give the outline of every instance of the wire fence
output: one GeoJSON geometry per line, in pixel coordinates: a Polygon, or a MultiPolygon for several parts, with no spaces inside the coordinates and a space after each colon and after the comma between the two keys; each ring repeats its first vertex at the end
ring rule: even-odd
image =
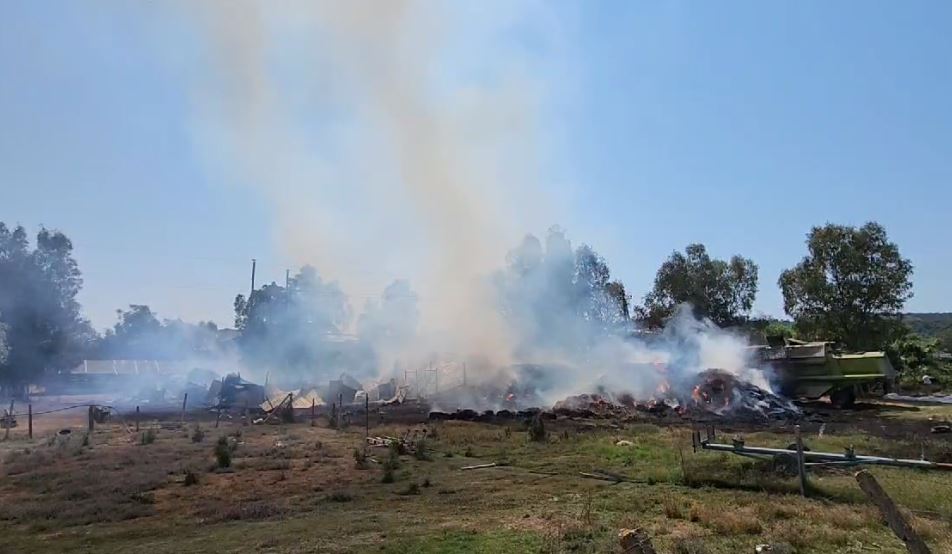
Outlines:
{"type": "MultiPolygon", "coordinates": [[[[9,408],[0,408],[0,429],[3,433],[0,440],[9,440],[11,436],[11,429],[21,428],[21,420],[26,419],[26,434],[29,439],[33,438],[34,423],[37,417],[84,408],[88,411],[87,415],[88,419],[87,426],[89,431],[93,431],[96,424],[105,424],[108,419],[115,419],[128,432],[132,426],[137,432],[143,415],[138,405],[134,409],[120,410],[115,406],[94,402],[73,404],[61,407],[37,411],[33,411],[31,403],[26,403],[27,411],[13,411],[13,405],[12,401],[9,408]],[[128,420],[132,418],[132,423],[128,420]]],[[[185,420],[187,410],[187,396],[186,401],[182,403],[180,416],[183,423],[185,420]]],[[[175,413],[179,410],[162,410],[164,412],[175,413]]]]}

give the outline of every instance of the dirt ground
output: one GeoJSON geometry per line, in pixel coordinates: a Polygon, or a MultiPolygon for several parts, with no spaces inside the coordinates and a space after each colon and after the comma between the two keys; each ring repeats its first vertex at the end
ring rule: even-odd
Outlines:
{"type": "MultiPolygon", "coordinates": [[[[402,435],[412,428],[429,432],[419,455],[365,446],[363,425],[331,430],[327,421],[245,426],[240,418],[224,419],[216,429],[213,415],[191,411],[183,425],[179,413],[143,415],[136,433],[130,414],[121,414],[87,434],[85,407],[36,416],[33,440],[27,440],[23,421],[0,446],[0,552],[613,552],[619,529],[639,527],[647,531],[659,552],[753,552],[758,544],[772,544],[778,552],[905,552],[857,487],[850,469],[816,469],[810,475],[810,498],[800,498],[796,479],[776,472],[771,465],[727,454],[691,451],[689,422],[546,421],[545,442],[530,441],[524,423],[489,424],[456,421],[371,426],[371,436],[402,435]],[[602,471],[621,475],[627,480],[617,483],[580,475],[602,471]],[[463,467],[492,463],[497,466],[466,471],[463,467]]],[[[837,413],[823,405],[809,406],[802,424],[809,448],[838,451],[852,444],[858,453],[937,459],[952,455],[951,436],[931,433],[932,427],[952,417],[952,409],[873,404],[837,413]]],[[[873,473],[936,552],[952,552],[952,474],[877,467],[873,473]]],[[[784,446],[791,441],[791,424],[758,424],[718,425],[720,436],[743,435],[749,445],[784,446]]],[[[34,404],[35,414],[69,404],[69,398],[34,404]]]]}

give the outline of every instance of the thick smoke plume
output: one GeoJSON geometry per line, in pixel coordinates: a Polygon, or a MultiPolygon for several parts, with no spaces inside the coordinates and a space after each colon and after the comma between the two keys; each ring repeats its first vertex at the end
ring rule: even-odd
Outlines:
{"type": "Polygon", "coordinates": [[[712,365],[736,370],[746,366],[742,342],[700,322],[679,317],[660,339],[634,339],[617,288],[608,287],[608,266],[586,245],[574,250],[562,231],[551,231],[544,242],[530,237],[508,255],[506,268],[498,270],[506,250],[526,228],[559,218],[547,210],[538,170],[540,85],[527,68],[528,49],[505,42],[507,30],[538,18],[531,10],[499,5],[502,10],[464,10],[459,4],[414,2],[231,2],[225,3],[182,3],[173,15],[192,26],[213,70],[199,74],[194,81],[195,140],[213,170],[256,190],[274,210],[277,243],[296,263],[313,265],[321,276],[336,281],[351,298],[366,298],[366,311],[344,330],[373,345],[376,371],[386,374],[402,359],[404,366],[438,362],[441,355],[473,361],[484,379],[526,377],[515,365],[559,366],[562,370],[545,372],[548,395],[604,385],[641,394],[657,387],[662,378],[644,368],[664,366],[683,375],[712,365]],[[394,277],[408,279],[394,283],[379,298],[377,292],[394,277]]]}
{"type": "Polygon", "coordinates": [[[517,50],[504,52],[514,61],[493,67],[474,81],[445,78],[454,71],[441,52],[477,47],[505,29],[514,16],[511,9],[501,19],[446,11],[448,4],[409,2],[286,2],[278,5],[240,1],[221,4],[184,4],[180,12],[194,22],[217,70],[195,81],[196,140],[216,168],[258,190],[275,210],[278,243],[296,263],[314,265],[322,275],[338,280],[354,296],[375,295],[392,276],[409,278],[421,292],[421,337],[444,350],[508,353],[508,337],[503,334],[482,276],[490,273],[512,233],[511,224],[534,210],[517,199],[535,187],[533,116],[537,101],[530,78],[519,67],[517,50]]]}

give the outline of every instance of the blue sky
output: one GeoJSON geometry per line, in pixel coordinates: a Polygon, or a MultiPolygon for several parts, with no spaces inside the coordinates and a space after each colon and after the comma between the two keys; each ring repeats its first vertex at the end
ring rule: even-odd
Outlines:
{"type": "MultiPolygon", "coordinates": [[[[495,21],[492,33],[444,50],[435,78],[449,83],[478,81],[513,54],[537,88],[538,116],[533,119],[541,170],[531,193],[547,195],[553,211],[525,220],[524,231],[543,232],[539,218],[563,225],[575,242],[591,242],[638,299],[649,289],[656,269],[671,251],[700,240],[720,258],[740,253],[759,263],[761,290],[754,310],[778,316],[783,313],[776,277],[805,254],[804,236],[814,224],[880,221],[915,267],[913,311],[952,311],[949,292],[952,186],[952,5],[945,2],[604,2],[538,4],[495,21]]],[[[11,2],[3,5],[0,31],[0,221],[63,229],[73,240],[86,283],[81,300],[97,328],[112,324],[116,307],[147,302],[163,316],[229,322],[234,294],[247,291],[251,257],[258,258],[258,281],[280,280],[295,258],[282,245],[277,214],[260,188],[235,185],[243,176],[214,170],[205,147],[197,146],[194,106],[196,76],[219,70],[202,37],[188,21],[163,11],[63,2],[11,2]]],[[[293,75],[295,48],[283,48],[271,62],[293,75]]],[[[331,71],[313,77],[319,86],[333,86],[336,76],[331,71]]],[[[308,113],[310,96],[301,95],[290,109],[308,113]]],[[[313,108],[334,122],[334,105],[313,108]]],[[[456,22],[476,36],[483,27],[456,22]]]]}

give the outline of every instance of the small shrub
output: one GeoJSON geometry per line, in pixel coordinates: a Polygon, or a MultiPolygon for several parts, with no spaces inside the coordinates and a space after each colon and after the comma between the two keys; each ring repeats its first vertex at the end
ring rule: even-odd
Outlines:
{"type": "Polygon", "coordinates": [[[406,454],[407,452],[406,448],[402,441],[397,440],[390,442],[389,447],[391,454],[396,453],[397,456],[406,454]]]}
{"type": "Polygon", "coordinates": [[[367,455],[364,450],[359,448],[355,448],[353,454],[355,462],[355,467],[358,469],[367,469],[367,455]]]}
{"type": "Polygon", "coordinates": [[[447,458],[451,458],[455,455],[452,452],[448,451],[444,453],[444,457],[447,458]]]}
{"type": "Polygon", "coordinates": [[[425,439],[420,439],[415,443],[414,458],[422,461],[431,460],[431,458],[427,452],[427,445],[425,439]]]}
{"type": "Polygon", "coordinates": [[[219,468],[227,468],[231,466],[231,458],[232,450],[230,445],[229,445],[227,437],[221,436],[216,443],[214,451],[217,464],[219,468]]]}
{"type": "MultiPolygon", "coordinates": [[[[81,443],[81,447],[88,447],[90,444],[90,437],[88,432],[83,434],[82,442],[81,443]]],[[[154,441],[154,436],[152,440],[154,441]]]]}
{"type": "Polygon", "coordinates": [[[334,502],[349,502],[353,500],[352,494],[344,491],[337,491],[328,495],[328,500],[334,502]]]}
{"type": "Polygon", "coordinates": [[[427,488],[428,488],[431,486],[431,482],[429,478],[425,478],[422,484],[422,487],[427,488]]]}
{"type": "Polygon", "coordinates": [[[467,446],[466,450],[464,452],[464,456],[467,457],[474,457],[475,455],[473,450],[471,446],[467,446]]]}
{"type": "Polygon", "coordinates": [[[420,487],[414,482],[408,485],[406,489],[400,492],[400,494],[405,495],[420,495],[420,487]]]}
{"type": "Polygon", "coordinates": [[[512,434],[512,432],[511,428],[507,426],[504,430],[504,435],[506,439],[511,438],[512,434]]]}
{"type": "Polygon", "coordinates": [[[674,500],[670,498],[666,498],[663,502],[663,509],[665,516],[669,519],[682,519],[684,515],[681,510],[680,505],[674,500]]]}
{"type": "Polygon", "coordinates": [[[190,486],[197,485],[199,481],[198,476],[194,471],[190,470],[186,470],[186,471],[183,483],[186,487],[190,486]]]}
{"type": "Polygon", "coordinates": [[[153,428],[149,428],[140,435],[140,443],[143,445],[147,445],[152,444],[155,442],[157,434],[153,428]]]}
{"type": "Polygon", "coordinates": [[[391,447],[389,451],[388,459],[384,464],[384,468],[387,469],[394,470],[400,467],[400,457],[399,459],[400,451],[399,449],[392,446],[397,443],[391,443],[391,447]]]}
{"type": "Polygon", "coordinates": [[[193,429],[193,431],[191,435],[191,439],[193,443],[200,443],[204,441],[205,433],[198,424],[193,429]]]}
{"type": "Polygon", "coordinates": [[[528,431],[529,439],[535,442],[545,442],[547,438],[547,433],[540,413],[535,415],[530,423],[528,431]]]}
{"type": "Polygon", "coordinates": [[[382,477],[381,482],[386,484],[393,483],[395,479],[393,469],[385,466],[384,473],[382,477]]]}
{"type": "Polygon", "coordinates": [[[700,506],[696,503],[692,503],[692,504],[689,510],[688,516],[688,520],[692,522],[700,522],[700,510],[701,512],[700,506]]]}

